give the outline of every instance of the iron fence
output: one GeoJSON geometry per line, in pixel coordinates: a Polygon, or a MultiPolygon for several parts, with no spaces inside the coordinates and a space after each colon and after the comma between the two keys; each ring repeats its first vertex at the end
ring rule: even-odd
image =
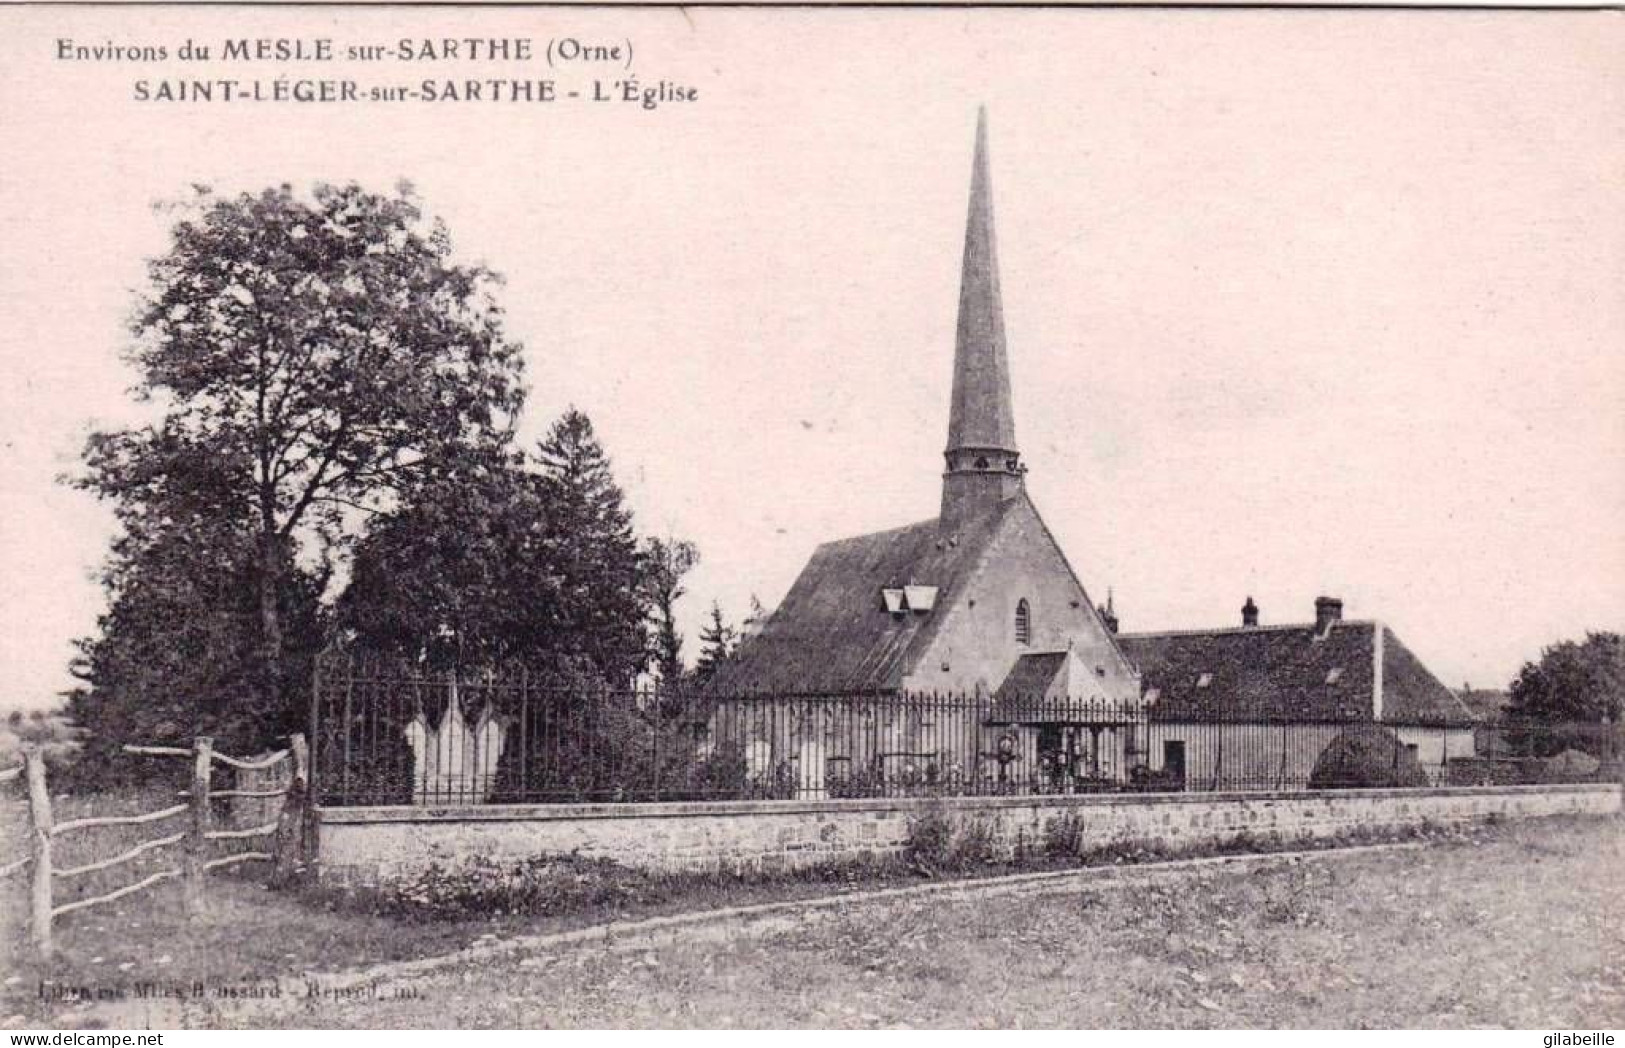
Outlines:
{"type": "Polygon", "coordinates": [[[316,797],[324,805],[402,805],[879,797],[1201,790],[1252,790],[1593,780],[1619,776],[1619,732],[1611,725],[1487,724],[1458,721],[1374,722],[1354,716],[1290,717],[1236,703],[1201,718],[1164,716],[1155,705],[1082,701],[1065,697],[889,693],[724,694],[585,686],[518,669],[449,675],[350,654],[329,654],[318,661],[311,712],[316,797]]]}

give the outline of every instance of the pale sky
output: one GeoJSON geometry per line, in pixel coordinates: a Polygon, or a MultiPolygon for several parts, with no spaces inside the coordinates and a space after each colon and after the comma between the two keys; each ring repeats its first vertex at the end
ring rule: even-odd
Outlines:
{"type": "Polygon", "coordinates": [[[1035,500],[1096,600],[1112,587],[1125,630],[1233,625],[1250,593],[1267,623],[1307,620],[1317,593],[1344,597],[1347,616],[1387,621],[1449,685],[1500,686],[1545,644],[1625,620],[1625,24],[1617,13],[1215,11],[76,9],[0,9],[0,366],[0,500],[0,706],[43,704],[68,683],[69,639],[91,630],[103,599],[93,575],[111,536],[110,514],[52,479],[73,465],[88,429],[140,420],[119,355],[144,260],[164,249],[166,220],[149,206],[201,181],[227,191],[352,179],[382,190],[407,177],[450,227],[459,256],[503,271],[511,334],[527,345],[532,438],[571,402],[595,419],[644,531],[690,537],[703,551],[684,614],[691,633],[714,597],[737,619],[753,592],[773,607],[818,542],[931,517],[937,509],[975,105],[986,102],[1017,430],[1035,500]],[[276,68],[56,62],[54,42],[156,44],[227,36],[329,35],[342,45],[447,34],[632,41],[635,75],[698,87],[699,101],[654,110],[608,104],[190,105],[133,102],[135,77],[320,75],[387,84],[443,76],[555,77],[586,85],[593,72],[448,64],[276,68]]]}

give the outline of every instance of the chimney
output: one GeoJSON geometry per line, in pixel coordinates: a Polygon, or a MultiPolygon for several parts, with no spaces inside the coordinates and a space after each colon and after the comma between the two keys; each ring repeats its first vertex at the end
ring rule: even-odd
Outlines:
{"type": "Polygon", "coordinates": [[[1256,628],[1258,624],[1259,609],[1250,594],[1246,599],[1241,611],[1242,615],[1242,624],[1244,628],[1256,628]]]}
{"type": "Polygon", "coordinates": [[[1322,595],[1315,600],[1315,633],[1321,637],[1328,633],[1333,624],[1341,621],[1343,607],[1341,599],[1322,595]]]}

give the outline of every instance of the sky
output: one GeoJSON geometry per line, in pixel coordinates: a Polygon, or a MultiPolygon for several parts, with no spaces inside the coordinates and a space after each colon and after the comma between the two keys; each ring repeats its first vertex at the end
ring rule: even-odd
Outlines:
{"type": "Polygon", "coordinates": [[[1347,617],[1383,619],[1450,685],[1501,686],[1546,644],[1625,622],[1625,24],[1617,13],[1054,10],[64,9],[0,9],[0,368],[0,707],[45,705],[66,685],[71,640],[92,631],[104,598],[94,578],[113,534],[109,510],[58,483],[91,431],[146,419],[129,397],[125,322],[171,218],[152,206],[203,182],[225,192],[349,179],[383,190],[406,178],[451,230],[457,256],[500,270],[510,335],[524,343],[531,393],[523,433],[532,440],[569,404],[593,418],[644,532],[693,539],[703,555],[681,613],[691,637],[713,599],[737,620],[753,593],[772,608],[818,542],[933,517],[938,501],[975,107],[986,104],[1017,431],[1033,497],[1095,600],[1111,592],[1126,631],[1234,625],[1249,594],[1268,623],[1309,620],[1317,594],[1341,596],[1347,617]],[[328,36],[343,45],[449,35],[631,43],[633,75],[695,87],[699,99],[649,110],[619,103],[186,104],[135,101],[136,78],[350,76],[370,85],[452,76],[627,77],[626,69],[411,64],[298,66],[59,61],[58,40],[136,45],[265,36],[328,36]]]}

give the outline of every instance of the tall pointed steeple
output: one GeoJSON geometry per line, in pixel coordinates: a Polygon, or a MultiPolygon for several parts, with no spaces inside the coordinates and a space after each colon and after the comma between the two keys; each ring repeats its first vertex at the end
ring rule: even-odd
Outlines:
{"type": "Polygon", "coordinates": [[[962,271],[941,520],[944,531],[952,531],[963,521],[1019,493],[1023,468],[1015,442],[1012,404],[1002,312],[988,156],[986,108],[978,114],[962,271]]]}

